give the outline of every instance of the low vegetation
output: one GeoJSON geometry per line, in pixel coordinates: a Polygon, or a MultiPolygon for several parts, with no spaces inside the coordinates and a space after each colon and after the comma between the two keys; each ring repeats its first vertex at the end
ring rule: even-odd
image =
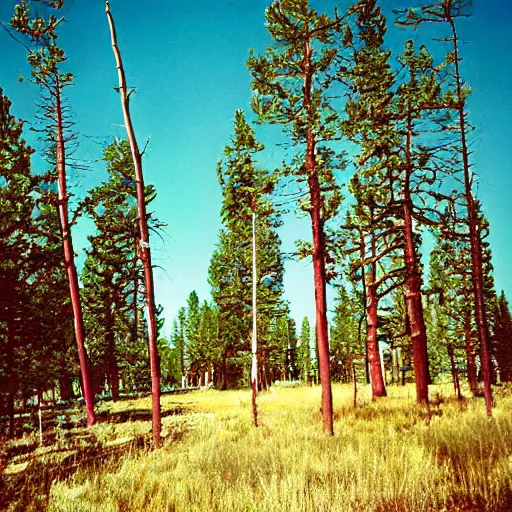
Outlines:
{"type": "MultiPolygon", "coordinates": [[[[442,511],[506,511],[512,508],[512,389],[504,387],[497,391],[494,418],[486,418],[480,399],[454,400],[450,387],[432,386],[434,399],[429,411],[416,405],[414,387],[390,387],[388,399],[371,402],[369,389],[359,390],[357,408],[353,409],[353,396],[350,386],[334,385],[335,437],[328,437],[320,430],[319,387],[275,387],[260,396],[260,428],[252,427],[250,391],[196,391],[188,394],[163,396],[162,400],[164,444],[161,450],[148,450],[151,426],[149,398],[101,404],[98,413],[108,408],[111,418],[124,418],[122,423],[101,423],[89,429],[90,439],[80,438],[81,428],[67,433],[67,438],[11,459],[4,472],[4,488],[17,487],[6,510],[95,511],[192,511],[197,510],[220,511],[442,511]],[[144,410],[148,412],[145,421],[137,419],[144,410]]],[[[26,436],[22,441],[27,446],[35,441],[26,436]]]]}

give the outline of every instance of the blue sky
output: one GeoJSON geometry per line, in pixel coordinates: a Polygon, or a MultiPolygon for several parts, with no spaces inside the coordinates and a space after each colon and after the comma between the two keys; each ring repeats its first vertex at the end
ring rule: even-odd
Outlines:
{"type": "MultiPolygon", "coordinates": [[[[221,226],[219,216],[221,197],[216,175],[216,165],[231,134],[235,109],[242,108],[250,115],[250,76],[244,65],[250,47],[261,53],[272,42],[264,26],[264,9],[270,3],[266,0],[215,0],[144,2],[137,0],[110,0],[129,84],[136,87],[136,95],[132,97],[132,113],[136,132],[141,146],[150,138],[144,162],[145,179],[156,186],[158,197],[152,205],[157,216],[168,225],[164,242],[153,236],[152,242],[154,262],[160,267],[155,273],[157,301],[163,305],[166,319],[165,332],[169,332],[174,316],[194,288],[202,299],[210,297],[207,279],[208,264],[221,226]]],[[[469,43],[463,46],[462,72],[474,91],[469,101],[470,120],[477,128],[473,138],[475,169],[481,177],[477,192],[490,223],[496,287],[512,299],[512,274],[510,270],[512,202],[512,171],[509,154],[512,119],[512,37],[509,30],[512,14],[510,0],[481,0],[474,3],[474,16],[459,23],[460,37],[469,43]]],[[[68,91],[81,144],[76,156],[89,163],[91,171],[69,172],[78,197],[105,177],[101,160],[102,147],[116,136],[125,137],[119,97],[113,90],[117,80],[103,0],[74,0],[60,34],[61,45],[69,56],[67,70],[74,72],[76,85],[68,91]]],[[[36,111],[37,87],[26,81],[20,83],[17,78],[30,72],[23,50],[4,31],[0,31],[2,54],[0,85],[12,101],[14,115],[31,121],[36,111]]],[[[313,318],[314,308],[312,268],[305,262],[288,262],[286,266],[285,287],[292,314],[299,324],[304,315],[313,318]]],[[[294,239],[310,237],[309,222],[286,217],[281,233],[284,251],[292,251],[294,239]]],[[[258,128],[257,132],[267,148],[265,162],[277,167],[281,160],[279,151],[273,147],[277,131],[258,128]]],[[[81,222],[73,233],[79,261],[83,261],[83,250],[91,223],[81,222]]],[[[0,19],[7,22],[16,1],[0,0],[0,19]]],[[[389,40],[396,43],[414,35],[390,28],[389,40]]],[[[410,5],[401,0],[380,2],[386,11],[410,5]]],[[[326,0],[312,4],[323,8],[336,3],[326,0]]],[[[30,142],[38,148],[33,134],[26,133],[30,142]]],[[[350,3],[338,2],[341,12],[350,3]]]]}

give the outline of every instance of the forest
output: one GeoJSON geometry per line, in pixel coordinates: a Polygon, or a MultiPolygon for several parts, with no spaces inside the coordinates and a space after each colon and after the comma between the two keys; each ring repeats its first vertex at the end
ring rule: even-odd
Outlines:
{"type": "Polygon", "coordinates": [[[0,74],[0,492],[0,510],[456,510],[511,510],[512,506],[512,319],[508,300],[493,269],[491,227],[479,191],[478,130],[468,106],[474,93],[465,76],[467,42],[458,34],[468,19],[478,16],[471,0],[440,0],[392,8],[383,0],[343,2],[329,10],[314,0],[275,0],[261,11],[268,45],[262,49],[245,48],[250,106],[233,111],[229,132],[207,172],[216,174],[220,200],[215,206],[222,224],[209,257],[207,297],[189,287],[186,301],[177,311],[165,311],[155,285],[155,243],[173,235],[173,224],[162,220],[156,207],[158,195],[173,201],[173,191],[156,187],[148,178],[152,141],[137,137],[139,88],[129,84],[131,53],[123,50],[126,34],[114,21],[127,7],[120,2],[97,2],[109,40],[111,96],[124,123],[97,146],[93,167],[79,157],[84,138],[73,108],[78,83],[59,35],[76,6],[65,0],[21,0],[1,22],[6,42],[26,59],[18,62],[17,85],[31,90],[38,109],[33,119],[21,119],[0,74]],[[306,262],[313,280],[314,317],[295,318],[285,287],[285,269],[291,260],[306,262]],[[283,249],[282,233],[295,216],[308,228],[291,252],[283,249]],[[87,191],[79,184],[81,171],[88,172],[87,191]]]}

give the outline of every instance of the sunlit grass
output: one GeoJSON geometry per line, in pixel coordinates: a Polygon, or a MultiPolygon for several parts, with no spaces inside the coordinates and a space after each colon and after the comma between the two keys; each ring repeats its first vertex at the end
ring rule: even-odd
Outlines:
{"type": "MultiPolygon", "coordinates": [[[[53,484],[49,510],[56,511],[295,511],[375,511],[484,510],[509,511],[511,506],[512,466],[512,398],[508,392],[498,397],[493,419],[486,419],[482,400],[470,400],[462,405],[448,398],[433,407],[430,415],[414,404],[414,387],[390,387],[390,398],[371,403],[367,389],[359,391],[359,408],[353,409],[351,387],[335,385],[334,390],[335,436],[329,439],[321,430],[320,387],[280,388],[261,394],[259,398],[261,428],[251,427],[250,391],[206,391],[162,398],[163,409],[183,405],[190,414],[164,417],[164,431],[171,428],[171,422],[186,421],[185,435],[179,440],[170,435],[161,450],[130,453],[114,468],[78,472],[67,481],[53,484]]],[[[432,387],[432,395],[449,395],[450,389],[432,387]]],[[[130,404],[137,408],[149,406],[146,399],[130,404]]]]}

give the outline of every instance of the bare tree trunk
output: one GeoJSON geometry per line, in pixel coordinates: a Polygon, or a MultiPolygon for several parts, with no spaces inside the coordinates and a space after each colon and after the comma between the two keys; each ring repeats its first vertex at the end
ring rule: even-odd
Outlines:
{"type": "Polygon", "coordinates": [[[252,397],[252,402],[253,420],[256,427],[258,426],[257,395],[257,388],[258,384],[257,375],[258,370],[257,353],[257,276],[256,231],[256,215],[253,204],[252,221],[252,323],[252,351],[251,377],[252,397]]]}
{"type": "Polygon", "coordinates": [[[119,80],[119,88],[125,124],[130,145],[135,171],[139,224],[140,232],[139,255],[144,267],[148,333],[149,354],[152,385],[152,418],[153,440],[155,447],[160,447],[161,427],[160,390],[160,374],[157,342],[156,338],[157,334],[153,278],[145,199],[145,192],[142,168],[142,160],[134,132],[129,109],[129,95],[127,88],[126,79],[119,49],[117,43],[116,32],[108,1],[106,1],[106,12],[110,28],[113,49],[115,57],[119,80]]]}
{"type": "Polygon", "coordinates": [[[426,328],[424,320],[421,292],[421,278],[418,266],[418,259],[414,242],[412,219],[412,202],[410,192],[411,164],[411,153],[412,121],[409,114],[406,153],[406,163],[403,196],[404,233],[405,243],[404,257],[406,269],[406,308],[410,325],[417,400],[420,403],[428,404],[428,382],[429,382],[426,328]]]}
{"type": "Polygon", "coordinates": [[[88,367],[81,302],[77,271],[74,259],[74,253],[68,215],[68,199],[66,177],[66,169],[64,140],[62,111],[59,79],[56,75],[55,96],[55,107],[57,119],[56,132],[56,141],[58,184],[58,210],[64,253],[64,263],[70,289],[70,295],[74,319],[74,329],[82,379],[82,388],[87,411],[87,425],[90,426],[95,424],[94,400],[88,367]]]}
{"type": "MultiPolygon", "coordinates": [[[[366,302],[367,324],[367,338],[368,356],[371,378],[372,396],[372,400],[378,397],[383,397],[387,395],[383,376],[377,337],[378,315],[378,300],[374,284],[367,283],[367,298],[366,302]]],[[[372,279],[371,274],[368,278],[372,279]]]]}
{"type": "MultiPolygon", "coordinates": [[[[372,392],[372,401],[377,397],[382,397],[387,395],[383,375],[377,335],[378,333],[378,300],[377,290],[375,285],[376,275],[376,263],[372,261],[369,274],[365,275],[366,283],[365,287],[366,291],[367,334],[366,339],[367,354],[368,364],[370,368],[372,392]]],[[[376,244],[374,235],[372,232],[371,243],[371,254],[372,258],[376,258],[376,244]]]]}
{"type": "Polygon", "coordinates": [[[457,34],[450,6],[446,4],[445,13],[452,30],[454,54],[455,75],[457,90],[459,122],[461,138],[465,193],[467,205],[472,265],[471,269],[473,289],[475,304],[475,318],[480,342],[482,374],[484,385],[484,392],[487,416],[492,416],[492,384],[489,332],[484,293],[484,277],[480,231],[476,207],[472,191],[472,179],[470,175],[469,154],[466,138],[466,126],[462,88],[459,66],[459,60],[457,34]]]}
{"type": "MultiPolygon", "coordinates": [[[[317,173],[309,175],[310,190],[312,209],[311,213],[313,237],[313,260],[316,313],[316,331],[318,355],[319,376],[322,387],[322,410],[324,430],[330,435],[334,435],[333,424],[333,416],[332,395],[330,375],[330,361],[327,318],[325,262],[325,247],[322,221],[320,215],[321,205],[320,188],[317,173]]],[[[314,165],[313,144],[308,151],[308,159],[311,165],[314,165]]]]}

